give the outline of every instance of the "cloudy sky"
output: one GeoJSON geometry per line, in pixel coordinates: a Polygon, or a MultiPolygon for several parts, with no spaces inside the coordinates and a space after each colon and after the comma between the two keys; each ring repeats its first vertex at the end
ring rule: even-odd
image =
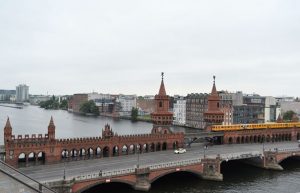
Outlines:
{"type": "Polygon", "coordinates": [[[144,1],[140,0],[132,1],[77,1],[73,0],[67,1],[58,0],[40,1],[21,1],[7,0],[0,3],[0,89],[15,89],[16,84],[25,83],[29,85],[31,94],[69,94],[85,92],[118,93],[143,95],[148,94],[157,94],[160,81],[160,73],[165,71],[165,83],[168,94],[179,94],[183,95],[194,92],[210,92],[212,84],[212,76],[217,75],[217,90],[237,91],[241,90],[246,93],[277,96],[281,95],[300,96],[300,0],[255,0],[243,1],[239,0],[183,1],[170,0],[144,1]]]}

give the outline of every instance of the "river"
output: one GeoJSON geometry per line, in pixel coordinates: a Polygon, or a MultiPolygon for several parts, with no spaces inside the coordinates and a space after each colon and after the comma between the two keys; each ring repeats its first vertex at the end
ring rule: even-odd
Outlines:
{"type": "MultiPolygon", "coordinates": [[[[249,193],[300,193],[300,160],[288,160],[283,163],[284,171],[277,171],[265,170],[253,167],[237,162],[229,162],[221,167],[224,175],[224,182],[218,182],[204,181],[190,174],[186,173],[171,174],[160,179],[153,183],[149,193],[238,193],[242,192],[249,193]]],[[[150,133],[153,124],[145,122],[134,122],[119,119],[117,120],[106,117],[89,117],[77,115],[61,110],[45,110],[35,106],[26,106],[22,109],[9,108],[0,106],[0,122],[4,128],[8,115],[13,129],[13,135],[36,134],[43,134],[47,133],[47,128],[52,115],[56,126],[56,138],[88,137],[93,136],[101,136],[101,131],[106,123],[110,124],[114,131],[120,134],[135,134],[150,133]]],[[[98,187],[92,192],[107,192],[137,193],[127,186],[120,184],[113,184],[109,185],[102,185],[98,187]]],[[[0,133],[0,144],[3,144],[3,129],[0,133]]],[[[184,131],[184,128],[178,127],[171,128],[176,131],[184,131]]]]}

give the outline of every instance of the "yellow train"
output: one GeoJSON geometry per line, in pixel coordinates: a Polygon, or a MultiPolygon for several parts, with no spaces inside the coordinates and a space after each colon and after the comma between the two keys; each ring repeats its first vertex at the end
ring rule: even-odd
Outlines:
{"type": "Polygon", "coordinates": [[[288,123],[273,123],[255,124],[243,124],[225,125],[213,125],[211,129],[213,131],[229,131],[246,130],[263,129],[269,129],[286,128],[291,128],[296,127],[300,128],[300,122],[290,122],[288,123]]]}

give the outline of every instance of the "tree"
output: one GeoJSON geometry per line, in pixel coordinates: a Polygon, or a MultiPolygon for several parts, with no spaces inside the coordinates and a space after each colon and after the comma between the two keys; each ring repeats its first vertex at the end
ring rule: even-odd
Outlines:
{"type": "Polygon", "coordinates": [[[283,120],[287,121],[291,121],[293,117],[294,114],[296,114],[294,111],[290,110],[291,111],[286,111],[283,115],[283,120]]]}
{"type": "Polygon", "coordinates": [[[138,113],[138,109],[133,107],[131,111],[131,117],[132,121],[137,121],[138,113]]]}
{"type": "Polygon", "coordinates": [[[68,101],[66,100],[62,100],[59,106],[60,109],[68,109],[68,101]]]}
{"type": "Polygon", "coordinates": [[[91,101],[84,102],[80,107],[79,111],[86,114],[90,114],[99,115],[99,110],[94,101],[93,100],[89,100],[91,101]]]}

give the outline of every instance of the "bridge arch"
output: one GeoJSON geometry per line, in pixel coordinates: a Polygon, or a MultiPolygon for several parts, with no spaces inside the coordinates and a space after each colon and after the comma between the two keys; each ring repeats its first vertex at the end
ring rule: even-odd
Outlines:
{"type": "Polygon", "coordinates": [[[87,153],[88,157],[93,157],[94,156],[94,152],[93,148],[89,147],[91,148],[88,148],[87,153]]]}
{"type": "Polygon", "coordinates": [[[293,154],[295,155],[291,154],[293,155],[288,155],[277,160],[278,165],[279,164],[285,160],[289,159],[290,158],[299,158],[300,160],[300,154],[293,154]]]}
{"type": "MultiPolygon", "coordinates": [[[[79,190],[75,191],[75,193],[85,193],[83,192],[87,191],[92,188],[106,183],[106,182],[102,180],[100,181],[96,181],[96,182],[91,184],[84,187],[79,190]]],[[[128,185],[133,189],[134,189],[135,182],[130,181],[121,179],[112,179],[111,178],[110,183],[120,183],[128,185]]]]}
{"type": "Polygon", "coordinates": [[[35,162],[36,158],[36,153],[34,152],[30,152],[28,155],[28,162],[35,162]]]}
{"type": "Polygon", "coordinates": [[[151,184],[157,180],[161,178],[170,174],[177,173],[189,173],[194,175],[200,178],[203,178],[201,173],[195,170],[191,170],[187,169],[188,170],[178,170],[180,171],[172,170],[166,171],[156,176],[151,179],[150,180],[150,184],[151,184]]]}
{"type": "Polygon", "coordinates": [[[103,149],[103,157],[109,157],[110,155],[110,148],[107,146],[106,145],[103,149]]]}
{"type": "Polygon", "coordinates": [[[167,150],[167,142],[163,142],[162,147],[163,152],[165,150],[167,150]]]}
{"type": "Polygon", "coordinates": [[[37,154],[37,158],[38,162],[40,162],[44,163],[46,160],[46,156],[45,152],[41,151],[37,154]]]}
{"type": "Polygon", "coordinates": [[[119,147],[117,145],[113,147],[113,156],[119,156],[119,147]]]}
{"type": "Polygon", "coordinates": [[[27,157],[25,153],[20,153],[18,157],[18,165],[25,165],[27,160],[27,157]]]}
{"type": "Polygon", "coordinates": [[[123,155],[127,155],[128,153],[128,146],[126,144],[122,146],[122,153],[123,155]]]}

